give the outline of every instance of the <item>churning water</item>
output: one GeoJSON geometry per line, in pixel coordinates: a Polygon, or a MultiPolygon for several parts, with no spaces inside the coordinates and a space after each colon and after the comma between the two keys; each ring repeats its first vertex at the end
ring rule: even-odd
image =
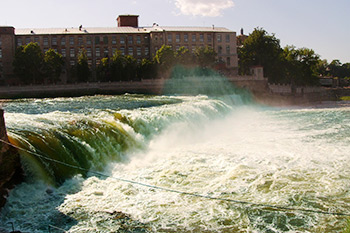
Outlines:
{"type": "MultiPolygon", "coordinates": [[[[225,201],[225,199],[326,212],[350,213],[350,107],[304,108],[268,108],[245,103],[245,97],[233,95],[222,98],[212,98],[205,96],[158,96],[124,95],[120,96],[98,96],[92,97],[18,100],[5,103],[5,117],[11,143],[44,156],[92,171],[97,171],[108,176],[99,176],[47,160],[21,150],[21,156],[27,175],[27,180],[12,191],[7,204],[1,213],[0,228],[9,230],[11,221],[17,230],[28,232],[48,232],[49,225],[64,229],[70,232],[287,232],[341,232],[346,225],[347,217],[310,212],[279,210],[258,206],[225,201]],[[221,200],[210,199],[171,192],[124,181],[132,181],[173,190],[213,197],[221,200]]],[[[61,232],[56,228],[51,228],[51,232],[61,232]]]]}

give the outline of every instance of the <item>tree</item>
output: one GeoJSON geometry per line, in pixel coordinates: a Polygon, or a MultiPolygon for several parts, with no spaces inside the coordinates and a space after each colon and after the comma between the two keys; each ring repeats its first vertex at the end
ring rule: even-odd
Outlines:
{"type": "Polygon", "coordinates": [[[76,67],[77,77],[79,82],[87,82],[89,78],[91,72],[88,64],[88,58],[86,54],[86,50],[84,49],[79,53],[78,58],[78,59],[76,67]]]}
{"type": "Polygon", "coordinates": [[[125,55],[124,73],[124,75],[123,80],[126,81],[136,80],[137,78],[137,62],[135,58],[133,56],[127,55],[126,57],[125,55]]]}
{"type": "Polygon", "coordinates": [[[52,81],[50,82],[56,83],[59,79],[60,76],[62,72],[62,68],[64,64],[64,60],[61,54],[59,54],[52,49],[50,49],[45,53],[44,57],[44,61],[43,66],[44,75],[50,79],[52,81]]]}
{"type": "Polygon", "coordinates": [[[13,62],[14,72],[23,82],[27,84],[32,83],[38,83],[42,79],[43,75],[42,69],[44,60],[42,51],[37,43],[33,43],[31,42],[25,46],[21,46],[16,49],[15,54],[14,60],[13,62]]]}
{"type": "Polygon", "coordinates": [[[180,47],[178,51],[176,51],[175,55],[175,59],[177,64],[186,65],[193,64],[194,62],[193,56],[188,49],[183,46],[181,47],[180,47]]]}
{"type": "Polygon", "coordinates": [[[155,74],[154,70],[154,64],[153,62],[149,60],[144,58],[145,59],[142,59],[141,63],[138,64],[138,72],[137,76],[141,79],[149,79],[153,78],[155,74]]]}
{"type": "Polygon", "coordinates": [[[166,45],[163,45],[156,53],[155,57],[154,58],[155,63],[158,65],[159,70],[158,70],[161,74],[170,72],[170,71],[173,66],[175,62],[175,54],[171,47],[166,45]]]}
{"type": "Polygon", "coordinates": [[[284,57],[285,61],[284,68],[285,66],[285,76],[292,85],[302,86],[307,85],[314,85],[318,83],[317,75],[318,77],[317,69],[320,62],[319,55],[315,54],[315,53],[312,49],[304,48],[297,49],[293,46],[286,46],[283,52],[284,57]]]}
{"type": "Polygon", "coordinates": [[[255,28],[254,30],[248,37],[244,42],[243,47],[238,49],[239,63],[239,69],[241,74],[249,74],[250,67],[259,65],[264,67],[264,76],[269,78],[269,82],[276,82],[282,76],[283,70],[281,66],[282,58],[282,49],[280,46],[280,42],[274,35],[270,35],[263,29],[259,28],[255,28]]]}
{"type": "Polygon", "coordinates": [[[200,47],[196,48],[195,53],[196,59],[198,64],[202,67],[213,67],[216,61],[216,55],[217,55],[213,48],[207,46],[205,47],[200,47]]]}
{"type": "Polygon", "coordinates": [[[107,56],[106,58],[102,58],[100,63],[97,67],[97,80],[102,81],[111,81],[111,73],[110,64],[110,60],[107,56]]]}
{"type": "Polygon", "coordinates": [[[126,59],[125,61],[125,56],[122,55],[121,51],[117,50],[113,56],[110,60],[110,66],[111,80],[114,81],[120,81],[124,79],[125,75],[124,66],[125,68],[126,59]]]}

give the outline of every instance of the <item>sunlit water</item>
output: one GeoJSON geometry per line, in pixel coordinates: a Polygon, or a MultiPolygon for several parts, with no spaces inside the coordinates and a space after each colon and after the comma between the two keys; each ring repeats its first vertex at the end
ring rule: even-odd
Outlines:
{"type": "Polygon", "coordinates": [[[15,188],[1,214],[0,228],[10,230],[12,221],[16,229],[28,232],[48,232],[49,224],[72,232],[123,232],[123,224],[129,224],[128,232],[341,232],[346,224],[347,217],[297,211],[276,211],[271,209],[221,200],[215,200],[160,190],[124,181],[132,181],[173,190],[233,200],[327,212],[350,213],[350,108],[345,106],[336,108],[270,108],[248,104],[239,96],[227,96],[223,98],[210,98],[206,96],[146,96],[126,95],[113,97],[104,96],[37,100],[21,100],[5,103],[5,117],[11,142],[19,146],[60,161],[104,174],[108,177],[85,173],[37,158],[32,154],[20,152],[28,175],[27,181],[15,188]],[[113,214],[116,210],[127,214],[134,222],[123,222],[113,214]]]}

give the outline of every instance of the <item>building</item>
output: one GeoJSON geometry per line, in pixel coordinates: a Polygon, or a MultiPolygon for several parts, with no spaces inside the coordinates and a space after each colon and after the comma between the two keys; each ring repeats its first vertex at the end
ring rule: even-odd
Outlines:
{"type": "Polygon", "coordinates": [[[217,52],[217,59],[226,65],[233,73],[237,73],[238,61],[236,39],[236,33],[225,28],[219,27],[165,27],[155,24],[151,27],[139,27],[138,22],[138,15],[121,15],[117,18],[118,26],[109,28],[86,28],[82,26],[75,28],[26,29],[16,29],[12,27],[0,27],[0,75],[2,79],[13,76],[12,64],[16,48],[29,43],[34,42],[39,44],[44,53],[51,48],[61,54],[65,58],[66,70],[69,73],[69,67],[76,64],[78,55],[81,50],[86,49],[89,64],[93,71],[100,62],[102,58],[113,55],[116,50],[120,50],[123,55],[130,55],[134,57],[139,61],[144,58],[151,59],[162,45],[170,45],[175,51],[183,46],[193,52],[198,47],[210,46],[217,52]]]}

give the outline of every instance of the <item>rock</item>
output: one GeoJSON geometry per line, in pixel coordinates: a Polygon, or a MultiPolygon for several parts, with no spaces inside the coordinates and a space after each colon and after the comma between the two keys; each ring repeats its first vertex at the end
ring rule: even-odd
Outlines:
{"type": "Polygon", "coordinates": [[[20,161],[20,157],[18,151],[13,147],[5,143],[9,143],[4,119],[4,111],[0,108],[0,139],[3,141],[0,141],[0,209],[5,205],[9,192],[15,185],[20,183],[23,179],[23,170],[20,161]]]}

